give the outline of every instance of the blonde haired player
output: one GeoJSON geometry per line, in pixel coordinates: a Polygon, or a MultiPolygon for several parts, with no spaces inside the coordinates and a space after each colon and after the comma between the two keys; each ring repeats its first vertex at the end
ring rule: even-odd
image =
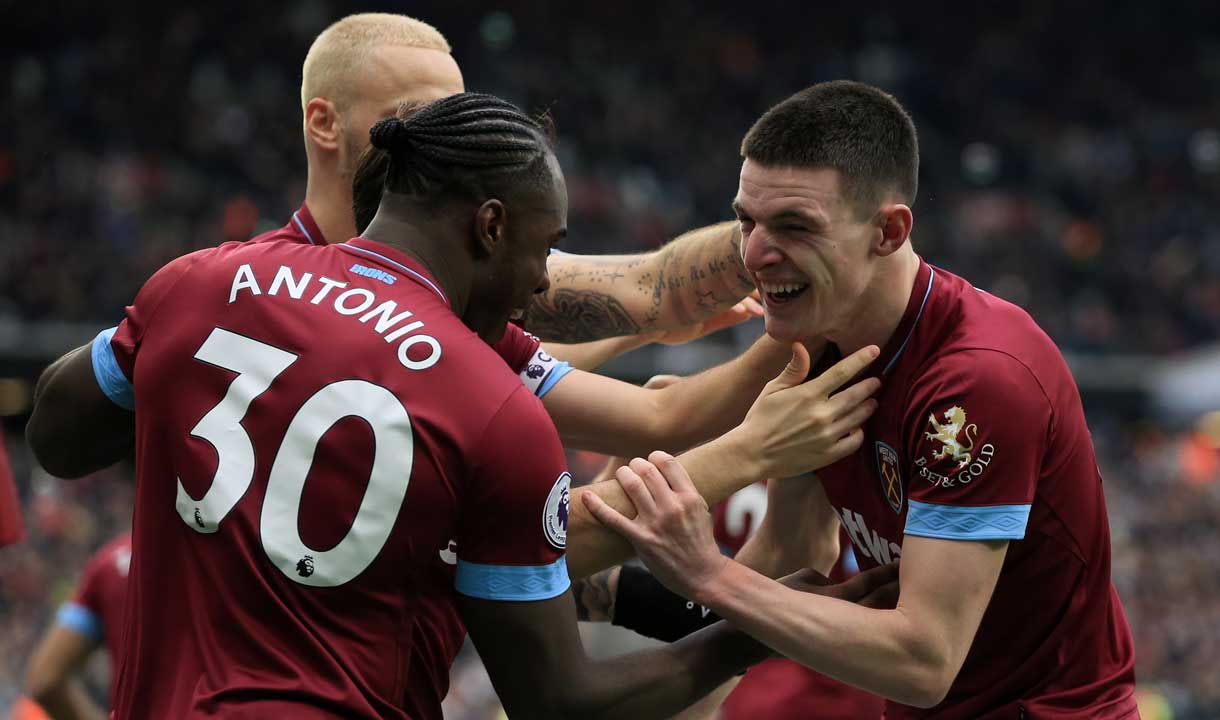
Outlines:
{"type": "MultiPolygon", "coordinates": [[[[407,16],[383,13],[362,13],[344,17],[319,34],[307,54],[302,69],[301,101],[308,170],[305,201],[288,225],[259,238],[304,239],[316,243],[344,241],[357,234],[352,211],[352,177],[361,153],[368,144],[368,130],[378,119],[394,114],[400,103],[423,103],[464,91],[463,75],[444,36],[429,24],[407,16]]],[[[536,298],[528,313],[528,329],[543,340],[578,343],[620,336],[649,335],[644,339],[670,342],[717,329],[755,314],[753,303],[737,304],[754,288],[739,258],[740,233],[736,223],[722,223],[688,232],[657,251],[641,255],[593,256],[554,253],[547,264],[552,280],[551,289],[536,298]]],[[[597,363],[564,357],[585,368],[597,363]]],[[[619,352],[636,345],[638,341],[615,345],[619,352]]],[[[604,349],[594,355],[604,360],[604,349]]]]}

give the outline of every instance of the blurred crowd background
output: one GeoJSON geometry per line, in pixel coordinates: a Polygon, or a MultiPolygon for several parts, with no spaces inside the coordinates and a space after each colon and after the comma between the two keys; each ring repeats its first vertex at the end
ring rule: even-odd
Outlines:
{"type": "MultiPolygon", "coordinates": [[[[89,554],[130,522],[130,469],[120,468],[68,485],[34,468],[20,436],[32,379],[49,360],[115,322],[144,279],[173,256],[282,225],[304,196],[299,94],[300,65],[315,34],[346,13],[380,8],[420,16],[447,34],[470,89],[493,92],[555,118],[571,197],[570,252],[640,252],[694,225],[728,218],[739,165],[738,142],[752,120],[773,103],[815,81],[849,77],[882,86],[909,108],[921,133],[922,171],[913,242],[923,256],[1026,308],[1065,351],[1078,377],[1105,478],[1114,540],[1114,576],[1135,633],[1146,718],[1220,718],[1220,349],[1220,8],[1212,1],[1098,5],[1035,1],[1006,4],[911,3],[881,6],[633,0],[578,6],[541,2],[424,1],[392,7],[321,0],[282,4],[217,1],[196,5],[24,3],[6,16],[12,24],[0,53],[0,407],[29,525],[26,543],[0,552],[0,712],[17,695],[27,653],[89,554]]],[[[691,347],[639,352],[609,370],[638,381],[655,372],[705,368],[747,342],[761,328],[753,324],[691,347]]],[[[489,703],[473,662],[456,671],[454,717],[483,717],[489,703]]],[[[576,457],[578,475],[595,461],[576,457]]]]}

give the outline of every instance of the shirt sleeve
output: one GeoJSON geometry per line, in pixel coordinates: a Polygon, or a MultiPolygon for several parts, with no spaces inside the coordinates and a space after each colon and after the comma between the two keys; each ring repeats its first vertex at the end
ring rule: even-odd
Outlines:
{"type": "Polygon", "coordinates": [[[567,362],[554,358],[544,351],[538,338],[527,333],[517,326],[510,323],[507,327],[504,336],[493,347],[535,396],[542,397],[573,369],[567,362]]]}
{"type": "Polygon", "coordinates": [[[903,426],[908,429],[906,456],[912,460],[905,534],[944,539],[971,540],[1023,539],[1050,431],[1051,406],[1040,384],[1026,366],[1005,353],[989,350],[969,350],[947,356],[917,381],[903,426]]]}
{"type": "Polygon", "coordinates": [[[95,642],[102,642],[101,604],[102,564],[96,554],[85,566],[81,579],[71,599],[60,607],[56,614],[56,624],[68,628],[95,642]]]}
{"type": "Polygon", "coordinates": [[[470,476],[463,500],[457,545],[458,559],[455,586],[460,593],[491,600],[523,601],[549,599],[566,591],[570,585],[564,556],[568,520],[570,477],[558,435],[539,401],[521,388],[513,392],[489,425],[479,445],[480,455],[470,476]]]}
{"type": "Polygon", "coordinates": [[[164,300],[200,257],[213,251],[208,249],[180,257],[161,268],[144,285],[131,305],[126,308],[125,316],[118,326],[104,331],[95,338],[92,349],[92,357],[95,376],[106,395],[117,404],[131,410],[135,408],[133,386],[135,361],[145,333],[164,300]]]}

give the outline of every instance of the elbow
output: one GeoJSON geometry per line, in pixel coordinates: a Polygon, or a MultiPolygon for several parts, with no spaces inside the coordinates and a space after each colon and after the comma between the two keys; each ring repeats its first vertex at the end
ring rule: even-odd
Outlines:
{"type": "Polygon", "coordinates": [[[944,674],[938,674],[931,672],[921,673],[919,677],[912,678],[904,689],[902,696],[892,698],[897,702],[919,708],[924,709],[935,707],[944,701],[952,684],[952,678],[944,674]]]}
{"type": "Polygon", "coordinates": [[[960,668],[962,657],[955,661],[951,648],[943,647],[939,643],[923,642],[920,647],[912,647],[910,655],[911,661],[905,666],[908,670],[898,694],[891,698],[898,702],[920,708],[932,708],[942,703],[948,694],[960,668]]]}
{"type": "Polygon", "coordinates": [[[45,418],[46,412],[39,412],[39,407],[36,405],[27,423],[25,430],[25,437],[39,466],[49,473],[58,477],[63,477],[63,473],[70,469],[66,467],[62,453],[55,452],[56,443],[55,432],[45,418]]]}
{"type": "Polygon", "coordinates": [[[88,473],[89,469],[82,469],[72,462],[71,453],[66,452],[67,444],[62,436],[45,417],[46,413],[39,413],[37,405],[27,424],[25,433],[27,442],[38,465],[50,475],[65,479],[76,479],[88,473]]]}

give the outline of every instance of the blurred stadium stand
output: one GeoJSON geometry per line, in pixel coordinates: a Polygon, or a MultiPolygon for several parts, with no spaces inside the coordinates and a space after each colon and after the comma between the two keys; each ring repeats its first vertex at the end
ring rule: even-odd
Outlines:
{"type": "MultiPolygon", "coordinates": [[[[693,225],[728,218],[739,162],[736,145],[752,119],[770,104],[815,81],[849,76],[887,88],[912,111],[921,134],[923,168],[913,241],[925,257],[1028,309],[1067,354],[1081,388],[1104,472],[1114,537],[1114,575],[1135,632],[1146,720],[1220,718],[1220,321],[1220,8],[1212,1],[1096,5],[1037,1],[1003,4],[908,3],[886,11],[849,4],[714,3],[679,0],[591,4],[440,2],[429,0],[403,8],[437,25],[453,44],[470,88],[498,93],[556,118],[571,197],[570,252],[642,251],[693,225]]],[[[16,697],[27,652],[88,554],[129,520],[129,472],[120,468],[68,485],[37,471],[20,439],[32,381],[49,360],[114,322],[147,275],[175,255],[281,226],[304,195],[298,86],[301,61],[313,36],[335,18],[377,5],[340,2],[249,3],[215,0],[194,8],[165,4],[25,3],[6,15],[13,24],[0,55],[0,408],[30,525],[26,544],[0,552],[0,713],[16,697]]],[[[759,328],[753,324],[689,347],[644,349],[608,365],[608,372],[631,379],[703,368],[738,351],[759,328]]],[[[489,703],[472,664],[456,671],[452,718],[485,717],[489,703]]]]}

